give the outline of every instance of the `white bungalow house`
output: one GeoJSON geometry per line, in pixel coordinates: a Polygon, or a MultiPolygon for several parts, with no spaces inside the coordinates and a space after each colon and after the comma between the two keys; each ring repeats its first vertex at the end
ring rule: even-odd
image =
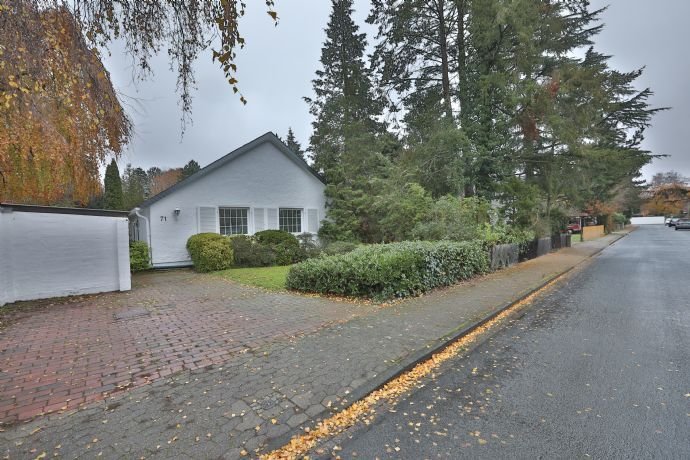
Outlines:
{"type": "Polygon", "coordinates": [[[197,233],[212,232],[228,235],[249,234],[268,229],[282,229],[294,234],[318,232],[321,220],[325,217],[324,180],[301,158],[289,149],[273,133],[267,133],[210,164],[191,176],[144,202],[130,213],[130,231],[132,239],[148,242],[150,248],[152,265],[160,268],[192,265],[186,247],[187,238],[197,233]]]}

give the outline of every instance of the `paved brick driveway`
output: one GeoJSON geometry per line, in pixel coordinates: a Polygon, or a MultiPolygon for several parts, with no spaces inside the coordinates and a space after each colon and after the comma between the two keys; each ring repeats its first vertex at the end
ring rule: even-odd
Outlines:
{"type": "Polygon", "coordinates": [[[134,277],[134,289],[127,293],[111,293],[60,300],[25,303],[0,309],[0,423],[4,424],[25,420],[44,413],[73,409],[121,391],[146,384],[183,370],[190,370],[225,362],[238,354],[299,335],[310,333],[332,323],[344,321],[375,308],[360,305],[265,291],[240,285],[209,275],[200,275],[184,270],[141,274],[134,277]]]}

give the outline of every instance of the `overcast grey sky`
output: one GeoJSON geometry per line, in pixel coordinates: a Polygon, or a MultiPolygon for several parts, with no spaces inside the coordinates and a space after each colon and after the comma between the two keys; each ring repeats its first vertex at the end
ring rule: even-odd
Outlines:
{"type": "MultiPolygon", "coordinates": [[[[250,2],[241,26],[247,42],[246,48],[238,53],[240,87],[249,102],[243,107],[224,80],[221,72],[208,55],[202,55],[196,63],[198,91],[194,93],[193,124],[188,126],[184,137],[180,139],[180,113],[174,73],[168,70],[167,53],[155,59],[153,67],[157,73],[146,81],[133,84],[130,59],[113,47],[113,54],[105,60],[116,87],[123,94],[137,99],[136,103],[125,98],[135,125],[135,136],[120,165],[128,162],[146,168],[151,166],[172,167],[181,166],[193,158],[203,166],[267,131],[272,131],[284,136],[291,125],[301,143],[306,146],[311,130],[311,117],[302,98],[311,94],[311,81],[317,68],[331,2],[324,0],[277,0],[280,25],[274,27],[261,2],[250,2]]],[[[656,106],[671,106],[672,110],[658,114],[647,134],[644,146],[655,153],[671,155],[644,168],[646,178],[659,171],[676,170],[690,177],[690,157],[684,136],[690,128],[690,92],[687,87],[690,64],[687,48],[688,38],[686,22],[690,14],[690,2],[686,0],[667,0],[654,2],[649,0],[592,0],[593,7],[610,6],[603,17],[606,27],[597,39],[597,49],[613,56],[612,65],[625,71],[647,66],[639,82],[640,88],[649,87],[656,93],[651,103],[656,106]]],[[[356,19],[365,32],[374,32],[364,22],[369,6],[369,0],[355,0],[356,19]]]]}

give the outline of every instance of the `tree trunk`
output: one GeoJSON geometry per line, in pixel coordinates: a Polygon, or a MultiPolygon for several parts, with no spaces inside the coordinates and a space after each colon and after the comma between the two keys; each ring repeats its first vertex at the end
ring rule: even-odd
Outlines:
{"type": "Polygon", "coordinates": [[[449,59],[448,52],[446,19],[445,2],[444,0],[437,1],[437,13],[439,24],[439,36],[442,72],[442,88],[444,103],[446,110],[446,116],[452,119],[452,105],[451,101],[449,59]]]}
{"type": "Polygon", "coordinates": [[[467,66],[467,54],[465,36],[465,32],[466,26],[465,22],[466,6],[466,0],[455,0],[458,18],[457,35],[457,54],[459,86],[458,90],[460,110],[460,123],[462,128],[466,127],[469,113],[467,66]]]}

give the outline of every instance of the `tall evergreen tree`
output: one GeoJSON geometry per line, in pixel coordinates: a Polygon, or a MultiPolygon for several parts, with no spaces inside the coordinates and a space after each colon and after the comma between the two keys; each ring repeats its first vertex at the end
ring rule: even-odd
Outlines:
{"type": "Polygon", "coordinates": [[[140,205],[147,197],[147,193],[150,188],[149,178],[145,171],[141,168],[134,168],[128,163],[122,175],[122,185],[124,209],[130,210],[140,205]]]}
{"type": "Polygon", "coordinates": [[[434,111],[437,116],[452,116],[453,110],[452,105],[457,102],[455,84],[455,73],[457,63],[453,53],[457,36],[458,18],[458,8],[452,0],[373,0],[370,14],[367,21],[378,26],[378,43],[372,56],[374,64],[387,91],[392,110],[396,111],[402,105],[409,109],[415,108],[414,112],[408,112],[407,121],[414,121],[414,116],[420,112],[434,111]]]}
{"type": "Polygon", "coordinates": [[[185,178],[189,177],[197,172],[201,169],[200,165],[194,160],[192,159],[182,168],[181,179],[185,179],[185,178]]]}
{"type": "Polygon", "coordinates": [[[373,88],[370,71],[364,61],[364,53],[366,45],[366,35],[359,32],[359,28],[352,19],[352,0],[331,0],[332,10],[326,30],[327,38],[321,53],[321,69],[317,70],[316,77],[313,81],[314,98],[305,98],[315,119],[313,123],[314,130],[310,140],[310,146],[315,168],[330,177],[343,161],[350,160],[359,144],[357,139],[363,135],[375,136],[383,131],[383,127],[376,119],[381,115],[382,105],[373,88]]]}
{"type": "Polygon", "coordinates": [[[410,166],[418,171],[418,180],[435,195],[489,193],[493,191],[493,183],[510,174],[509,162],[505,161],[511,151],[509,125],[506,121],[506,102],[511,100],[507,93],[508,82],[504,72],[512,61],[504,59],[506,44],[510,43],[509,28],[501,21],[509,6],[498,0],[374,0],[368,21],[378,26],[377,45],[372,58],[380,80],[390,98],[392,112],[402,111],[410,166]]]}
{"type": "MultiPolygon", "coordinates": [[[[651,154],[639,149],[643,133],[657,109],[648,107],[649,90],[635,91],[632,85],[641,72],[619,72],[609,68],[608,58],[590,50],[584,59],[574,59],[575,51],[592,45],[593,38],[601,29],[600,10],[590,8],[589,0],[373,0],[369,21],[378,26],[377,43],[373,57],[377,75],[386,94],[392,95],[392,110],[402,110],[406,137],[403,164],[435,197],[447,193],[498,197],[526,208],[545,210],[540,222],[552,221],[552,211],[569,207],[603,207],[594,204],[614,200],[622,184],[633,184],[639,176],[639,168],[650,160],[651,154]],[[526,193],[529,197],[510,197],[510,193],[526,193]],[[534,207],[537,193],[543,202],[534,207]]],[[[531,221],[519,212],[521,222],[531,221]]]]}
{"type": "Polygon", "coordinates": [[[300,158],[305,159],[305,153],[303,150],[301,145],[297,139],[291,127],[289,127],[285,143],[287,147],[299,156],[300,158]]]}
{"type": "Polygon", "coordinates": [[[623,181],[638,178],[640,168],[650,161],[653,156],[640,149],[640,143],[653,115],[660,110],[649,107],[650,90],[636,91],[632,85],[642,71],[623,73],[609,68],[608,56],[601,55],[590,48],[583,60],[571,57],[573,50],[592,44],[592,38],[602,27],[596,23],[601,10],[589,11],[588,2],[572,0],[555,3],[548,9],[536,9],[533,14],[536,18],[532,29],[538,44],[522,45],[526,49],[520,62],[524,80],[519,82],[519,101],[515,118],[515,129],[523,139],[517,155],[524,160],[524,172],[527,179],[539,185],[544,193],[546,218],[550,221],[552,209],[572,205],[587,209],[601,208],[601,203],[613,199],[616,187],[623,181]]]}
{"type": "Polygon", "coordinates": [[[106,168],[104,180],[104,185],[103,204],[105,209],[116,210],[122,210],[124,209],[122,185],[118,167],[114,159],[112,159],[110,164],[106,168]]]}
{"type": "Polygon", "coordinates": [[[329,223],[324,225],[322,235],[331,239],[357,239],[368,241],[375,239],[375,223],[372,216],[373,204],[382,179],[386,177],[389,161],[387,157],[393,145],[392,139],[386,133],[384,124],[379,121],[383,108],[382,100],[375,91],[370,70],[365,63],[364,55],[366,39],[352,19],[352,0],[333,0],[331,13],[326,31],[327,38],[321,53],[321,69],[316,72],[316,78],[313,82],[315,98],[305,98],[310,106],[310,112],[315,118],[313,125],[314,130],[310,140],[310,149],[315,168],[324,174],[328,183],[326,193],[329,203],[328,213],[329,223]]]}

